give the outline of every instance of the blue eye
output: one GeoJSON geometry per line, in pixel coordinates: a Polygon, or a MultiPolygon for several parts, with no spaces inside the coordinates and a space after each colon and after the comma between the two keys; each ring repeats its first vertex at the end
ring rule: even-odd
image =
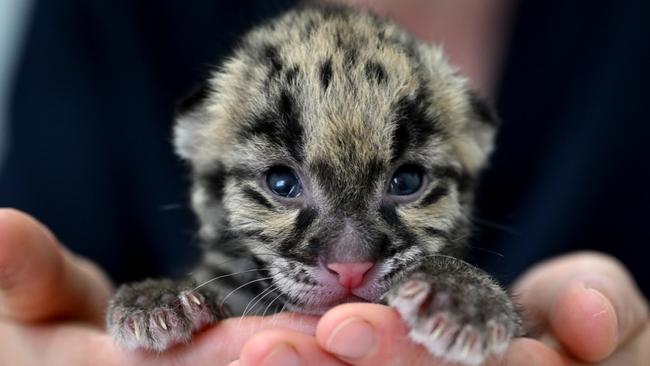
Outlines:
{"type": "Polygon", "coordinates": [[[302,188],[299,180],[294,171],[290,168],[282,166],[277,166],[269,169],[267,173],[266,180],[269,189],[275,194],[283,197],[292,198],[298,197],[302,193],[302,188]]]}
{"type": "Polygon", "coordinates": [[[388,194],[399,196],[403,196],[412,194],[418,191],[422,184],[423,178],[421,169],[416,166],[410,165],[405,165],[398,169],[391,178],[388,190],[388,194]]]}

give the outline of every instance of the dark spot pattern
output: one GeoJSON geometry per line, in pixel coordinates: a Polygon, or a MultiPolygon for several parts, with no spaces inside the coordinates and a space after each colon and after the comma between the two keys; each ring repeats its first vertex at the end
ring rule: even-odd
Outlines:
{"type": "Polygon", "coordinates": [[[332,77],[332,60],[333,59],[329,58],[323,62],[320,68],[320,77],[321,85],[325,91],[328,88],[332,77]]]}
{"type": "Polygon", "coordinates": [[[449,189],[447,185],[442,185],[433,188],[420,202],[420,207],[426,207],[431,205],[437,202],[442,198],[449,194],[449,189]]]}
{"type": "Polygon", "coordinates": [[[380,207],[380,214],[383,220],[391,227],[395,227],[401,225],[401,222],[399,218],[396,210],[394,206],[386,204],[382,204],[380,207]]]}
{"type": "Polygon", "coordinates": [[[380,84],[386,81],[387,75],[384,67],[379,62],[371,61],[367,61],[365,65],[365,72],[366,76],[369,81],[373,81],[380,84]]]}
{"type": "Polygon", "coordinates": [[[302,238],[303,234],[317,217],[317,211],[312,208],[304,208],[300,210],[295,220],[293,236],[302,238]]]}
{"type": "Polygon", "coordinates": [[[471,108],[474,114],[478,117],[480,121],[494,127],[499,127],[500,121],[496,114],[494,110],[477,92],[469,90],[467,93],[470,105],[471,108]]]}
{"type": "Polygon", "coordinates": [[[449,235],[445,232],[442,230],[432,227],[426,227],[425,226],[424,231],[428,236],[436,238],[441,238],[447,240],[448,240],[449,235]]]}
{"type": "Polygon", "coordinates": [[[392,140],[391,145],[392,157],[392,161],[395,161],[402,157],[408,148],[411,141],[411,134],[409,130],[409,125],[406,120],[401,116],[396,122],[396,126],[393,132],[392,140]]]}
{"type": "Polygon", "coordinates": [[[299,120],[299,113],[296,107],[296,102],[292,95],[286,90],[282,90],[280,94],[275,108],[255,117],[250,125],[242,130],[240,133],[242,140],[247,140],[255,136],[263,137],[272,143],[281,146],[287,150],[292,158],[299,162],[303,160],[303,146],[304,130],[299,120]]]}
{"type": "Polygon", "coordinates": [[[442,132],[435,118],[429,115],[427,111],[430,99],[426,90],[423,88],[419,89],[414,98],[407,96],[400,98],[396,104],[395,110],[396,120],[396,126],[394,131],[391,149],[393,162],[398,160],[404,153],[410,147],[416,148],[421,147],[435,134],[439,134],[442,132]]]}
{"type": "Polygon", "coordinates": [[[330,162],[320,159],[316,159],[310,163],[309,169],[317,179],[320,184],[327,193],[336,195],[344,187],[340,187],[337,180],[335,178],[337,175],[337,170],[332,166],[330,162]]]}
{"type": "Polygon", "coordinates": [[[197,175],[197,179],[205,188],[209,197],[215,200],[219,201],[223,199],[225,185],[229,175],[225,168],[221,165],[217,165],[214,169],[208,172],[197,175]]]}
{"type": "Polygon", "coordinates": [[[385,203],[380,206],[379,211],[380,217],[396,232],[397,236],[401,239],[401,243],[394,247],[395,253],[405,250],[407,248],[417,244],[417,240],[415,234],[408,229],[401,220],[394,206],[386,203],[385,203]]]}
{"type": "Polygon", "coordinates": [[[303,240],[306,232],[310,225],[314,222],[317,217],[317,211],[312,208],[301,208],[295,220],[292,232],[280,245],[279,252],[285,255],[290,255],[291,249],[293,248],[303,240]]]}
{"type": "Polygon", "coordinates": [[[442,180],[448,180],[456,183],[458,191],[462,193],[467,191],[474,187],[475,182],[475,178],[466,171],[456,168],[452,166],[436,166],[432,168],[433,174],[435,179],[442,180]]]}
{"type": "Polygon", "coordinates": [[[389,258],[396,254],[394,250],[395,248],[391,239],[388,235],[384,234],[382,234],[378,242],[377,253],[379,258],[380,257],[389,258]]]}
{"type": "Polygon", "coordinates": [[[305,248],[305,255],[311,258],[317,258],[319,254],[322,247],[322,241],[317,237],[313,237],[309,239],[307,244],[305,248]]]}
{"type": "Polygon", "coordinates": [[[278,107],[281,118],[284,123],[280,132],[280,139],[285,147],[289,150],[290,155],[297,161],[302,161],[302,152],[303,134],[304,132],[299,120],[299,114],[296,107],[294,98],[284,89],[281,94],[278,107]]]}
{"type": "Polygon", "coordinates": [[[381,160],[377,159],[371,159],[364,168],[363,172],[364,172],[363,182],[364,182],[366,187],[370,187],[375,185],[379,180],[382,174],[386,171],[387,167],[381,160]]]}
{"type": "Polygon", "coordinates": [[[473,189],[476,183],[476,177],[472,176],[469,172],[465,171],[463,171],[460,176],[458,182],[458,191],[462,193],[469,191],[473,189]]]}
{"type": "Polygon", "coordinates": [[[300,71],[300,70],[299,66],[295,65],[294,66],[288,69],[285,73],[285,79],[288,84],[290,84],[294,83],[300,71]]]}
{"type": "Polygon", "coordinates": [[[436,179],[443,180],[451,180],[455,182],[459,182],[461,178],[461,172],[456,168],[450,165],[446,165],[444,166],[436,166],[432,168],[433,174],[436,179]]]}
{"type": "Polygon", "coordinates": [[[269,75],[269,79],[271,79],[276,75],[282,70],[283,66],[280,56],[276,47],[271,45],[268,45],[263,48],[263,56],[267,64],[269,65],[270,69],[269,75]]]}
{"type": "Polygon", "coordinates": [[[242,192],[245,197],[250,201],[257,203],[259,205],[271,210],[275,210],[274,206],[270,202],[266,197],[254,189],[248,186],[243,188],[242,192]]]}

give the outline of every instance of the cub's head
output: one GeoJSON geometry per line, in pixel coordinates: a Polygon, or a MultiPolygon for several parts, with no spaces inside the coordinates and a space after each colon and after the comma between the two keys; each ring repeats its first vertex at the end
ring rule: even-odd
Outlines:
{"type": "Polygon", "coordinates": [[[355,300],[377,301],[391,283],[407,269],[434,254],[452,254],[460,247],[467,232],[472,184],[491,150],[495,121],[488,109],[447,62],[439,49],[412,38],[393,24],[364,13],[347,10],[309,9],[291,12],[249,33],[228,60],[213,74],[206,88],[180,115],[176,129],[176,151],[192,165],[194,180],[192,202],[201,224],[200,234],[206,243],[225,250],[245,253],[270,277],[292,309],[319,313],[338,303],[355,300]]]}

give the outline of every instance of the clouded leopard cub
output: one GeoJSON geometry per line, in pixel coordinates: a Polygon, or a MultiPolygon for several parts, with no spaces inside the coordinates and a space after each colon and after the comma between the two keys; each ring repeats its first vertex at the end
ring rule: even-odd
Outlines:
{"type": "Polygon", "coordinates": [[[321,314],[337,304],[356,301],[383,302],[397,309],[410,329],[410,337],[441,359],[474,365],[504,350],[512,336],[520,332],[519,319],[507,294],[488,275],[458,258],[468,231],[473,185],[491,150],[496,121],[484,103],[467,87],[465,80],[448,65],[440,49],[414,39],[392,23],[369,14],[343,9],[306,8],[288,13],[250,32],[223,65],[213,73],[205,89],[180,114],[175,132],[176,150],[193,168],[192,204],[200,222],[200,234],[206,253],[191,280],[150,280],[121,287],[110,302],[107,318],[109,331],[124,346],[162,351],[176,343],[188,341],[197,329],[233,314],[271,312],[285,310],[321,314]]]}

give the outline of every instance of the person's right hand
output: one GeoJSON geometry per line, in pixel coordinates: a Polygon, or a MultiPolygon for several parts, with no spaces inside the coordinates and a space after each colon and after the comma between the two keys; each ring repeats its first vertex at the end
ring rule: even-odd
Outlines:
{"type": "Polygon", "coordinates": [[[192,344],[176,347],[162,354],[128,351],[118,347],[104,330],[104,312],[112,287],[109,280],[97,266],[71,253],[61,245],[50,231],[32,217],[13,209],[0,209],[0,340],[0,365],[67,365],[91,365],[95,366],[114,365],[124,366],[171,365],[224,365],[238,358],[240,350],[245,341],[260,330],[271,328],[289,328],[309,334],[314,334],[316,319],[296,314],[262,318],[251,317],[225,320],[195,336],[192,344]]]}

